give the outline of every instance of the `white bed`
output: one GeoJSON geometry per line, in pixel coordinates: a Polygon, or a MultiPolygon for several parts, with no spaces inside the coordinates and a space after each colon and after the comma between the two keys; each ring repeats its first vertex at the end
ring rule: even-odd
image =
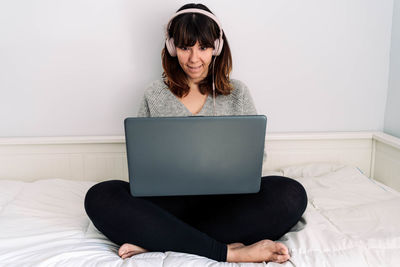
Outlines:
{"type": "MultiPolygon", "coordinates": [[[[0,237],[0,266],[216,266],[373,266],[400,266],[400,193],[376,180],[368,177],[379,174],[382,180],[396,188],[400,174],[398,170],[400,161],[398,139],[383,135],[371,135],[371,141],[367,139],[368,133],[361,134],[323,137],[319,135],[295,136],[281,135],[270,138],[268,158],[272,162],[282,162],[279,157],[287,156],[290,167],[275,167],[275,173],[295,178],[305,186],[309,199],[309,205],[301,221],[288,233],[280,239],[290,248],[291,260],[283,265],[269,263],[250,264],[237,264],[219,263],[199,256],[173,252],[159,253],[146,253],[124,260],[120,259],[116,253],[118,246],[109,241],[93,227],[85,213],[83,206],[83,199],[88,188],[96,182],[88,179],[74,179],[75,175],[69,168],[76,169],[77,159],[84,154],[76,152],[77,146],[82,150],[84,145],[73,142],[55,143],[33,141],[2,140],[0,147],[0,237]],[[340,149],[348,152],[340,153],[342,160],[329,160],[333,163],[306,163],[301,161],[322,153],[330,154],[323,159],[332,158],[333,151],[340,149]],[[35,181],[22,171],[14,167],[29,158],[35,162],[27,165],[27,169],[35,170],[39,179],[35,181]],[[364,150],[368,155],[367,160],[371,166],[363,165],[367,161],[359,155],[357,165],[349,164],[351,156],[364,150]],[[11,170],[20,175],[21,180],[14,176],[7,178],[11,170]],[[69,157],[57,152],[61,145],[63,151],[69,151],[69,157]],[[69,167],[59,163],[68,158],[69,167]],[[52,160],[50,165],[38,164],[47,160],[52,160]],[[313,141],[317,146],[323,150],[313,149],[313,141]],[[55,166],[63,172],[54,173],[55,166]],[[53,172],[53,178],[43,177],[53,172]],[[345,144],[345,140],[351,140],[351,144],[345,144]],[[334,141],[334,146],[327,145],[334,141]],[[308,144],[305,150],[304,141],[308,144]],[[70,177],[63,176],[66,172],[70,177]],[[290,157],[286,155],[298,155],[290,157]]],[[[107,143],[107,151],[91,148],[91,153],[97,153],[114,162],[118,152],[107,143]]],[[[83,172],[91,176],[95,171],[91,166],[96,164],[89,160],[84,164],[83,172]]],[[[265,167],[264,174],[271,173],[265,167]]]]}

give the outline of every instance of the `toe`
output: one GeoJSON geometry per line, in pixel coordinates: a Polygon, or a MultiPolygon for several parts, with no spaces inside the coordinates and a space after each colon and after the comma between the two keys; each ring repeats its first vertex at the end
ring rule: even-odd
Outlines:
{"type": "Polygon", "coordinates": [[[276,251],[278,252],[278,254],[284,255],[289,254],[288,248],[282,243],[275,242],[277,243],[275,243],[276,247],[276,251]]]}
{"type": "Polygon", "coordinates": [[[131,245],[127,243],[126,243],[122,245],[121,246],[118,251],[118,254],[121,258],[122,256],[123,255],[127,253],[131,250],[130,247],[131,245]]]}
{"type": "Polygon", "coordinates": [[[281,263],[285,262],[290,259],[289,255],[281,255],[275,254],[271,256],[271,260],[274,262],[281,263]]]}
{"type": "Polygon", "coordinates": [[[118,251],[118,255],[121,256],[126,253],[126,250],[122,247],[124,246],[121,246],[118,251]]]}
{"type": "Polygon", "coordinates": [[[137,254],[137,253],[134,252],[136,251],[130,251],[132,252],[128,252],[121,256],[122,260],[123,259],[129,258],[137,254]]]}

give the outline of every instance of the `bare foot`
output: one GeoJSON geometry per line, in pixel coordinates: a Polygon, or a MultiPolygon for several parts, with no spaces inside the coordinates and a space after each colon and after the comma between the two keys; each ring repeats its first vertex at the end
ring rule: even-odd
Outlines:
{"type": "Polygon", "coordinates": [[[118,255],[123,259],[125,259],[141,253],[147,252],[149,251],[143,248],[132,244],[126,243],[120,247],[118,251],[118,255]]]}
{"type": "Polygon", "coordinates": [[[248,246],[243,246],[233,247],[228,244],[227,261],[230,262],[273,262],[282,263],[290,259],[288,248],[284,244],[276,242],[269,240],[262,240],[260,241],[248,246]]]}

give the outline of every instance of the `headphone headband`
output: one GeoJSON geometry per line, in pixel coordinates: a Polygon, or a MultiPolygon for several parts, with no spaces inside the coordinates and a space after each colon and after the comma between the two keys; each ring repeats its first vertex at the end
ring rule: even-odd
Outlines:
{"type": "Polygon", "coordinates": [[[205,10],[196,8],[188,8],[190,9],[185,9],[177,12],[170,18],[166,28],[166,46],[169,53],[172,57],[176,57],[176,48],[174,44],[174,39],[169,36],[168,32],[172,22],[174,18],[182,14],[189,13],[196,13],[204,15],[212,19],[218,26],[220,30],[220,34],[218,39],[215,40],[214,44],[214,48],[213,55],[216,56],[220,55],[223,45],[223,32],[221,24],[215,15],[205,10]]]}

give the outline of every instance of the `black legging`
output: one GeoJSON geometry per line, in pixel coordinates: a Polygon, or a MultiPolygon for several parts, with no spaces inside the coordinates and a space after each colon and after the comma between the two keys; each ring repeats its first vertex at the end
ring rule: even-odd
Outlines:
{"type": "Polygon", "coordinates": [[[91,187],[85,196],[85,209],[96,228],[116,244],[131,243],[151,251],[173,251],[201,255],[219,261],[226,261],[227,251],[227,244],[237,242],[251,244],[264,239],[276,240],[290,230],[299,220],[307,205],[307,195],[302,185],[293,179],[279,176],[262,177],[260,193],[250,194],[187,196],[147,197],[134,197],[130,194],[129,183],[117,180],[102,182],[91,187]]]}

